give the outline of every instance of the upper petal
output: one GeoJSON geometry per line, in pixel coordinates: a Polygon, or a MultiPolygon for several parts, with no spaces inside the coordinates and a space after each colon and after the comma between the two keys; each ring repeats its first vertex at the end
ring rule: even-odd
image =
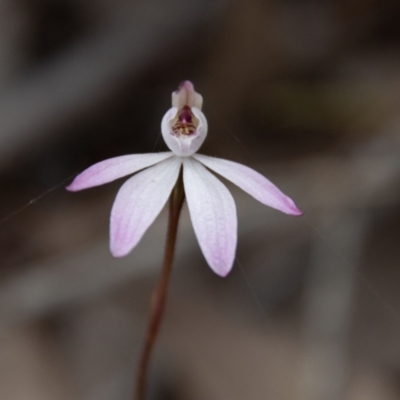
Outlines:
{"type": "Polygon", "coordinates": [[[172,106],[180,109],[187,104],[190,107],[196,107],[201,110],[202,106],[203,100],[201,95],[195,91],[193,84],[189,81],[183,81],[175,92],[172,93],[172,106]]]}
{"type": "Polygon", "coordinates": [[[235,255],[237,240],[237,220],[235,203],[232,196],[226,187],[200,163],[190,157],[183,160],[184,165],[183,174],[185,192],[189,210],[195,233],[199,242],[202,251],[210,267],[220,276],[226,276],[232,268],[235,255]]]}
{"type": "Polygon", "coordinates": [[[181,159],[173,157],[141,172],[128,179],[120,189],[113,205],[110,221],[110,245],[111,253],[116,257],[121,257],[126,255],[139,241],[147,229],[151,225],[166,203],[175,183],[176,183],[181,165],[181,159]]]}
{"type": "Polygon", "coordinates": [[[281,211],[287,214],[297,216],[302,214],[291,199],[280,191],[275,185],[263,176],[254,170],[248,167],[238,163],[222,159],[197,154],[193,156],[204,165],[232,182],[259,201],[266,205],[281,211]]]}
{"type": "Polygon", "coordinates": [[[132,174],[140,170],[155,164],[168,158],[173,156],[173,152],[163,152],[159,153],[136,154],[120,156],[102,161],[93,165],[79,174],[67,188],[70,191],[77,191],[107,183],[127,175],[132,174]]]}

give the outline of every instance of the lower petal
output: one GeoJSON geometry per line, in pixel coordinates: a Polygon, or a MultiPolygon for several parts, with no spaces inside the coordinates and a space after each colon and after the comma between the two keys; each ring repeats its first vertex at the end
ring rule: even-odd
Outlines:
{"type": "Polygon", "coordinates": [[[110,223],[110,245],[111,253],[116,257],[123,257],[133,249],[140,240],[148,228],[153,222],[164,206],[168,199],[178,177],[181,165],[180,159],[173,157],[143,171],[135,175],[125,182],[118,193],[112,208],[110,223]]]}
{"type": "Polygon", "coordinates": [[[186,196],[189,210],[195,233],[202,251],[210,267],[220,276],[226,276],[230,271],[232,267],[235,255],[237,240],[237,220],[235,203],[232,196],[226,187],[200,163],[191,158],[186,158],[184,161],[183,177],[186,196]]]}

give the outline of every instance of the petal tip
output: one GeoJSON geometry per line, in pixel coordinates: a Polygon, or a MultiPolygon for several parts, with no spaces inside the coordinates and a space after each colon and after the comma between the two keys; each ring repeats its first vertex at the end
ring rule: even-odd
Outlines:
{"type": "Polygon", "coordinates": [[[82,179],[82,173],[79,173],[67,187],[66,185],[66,190],[73,192],[79,191],[87,188],[87,185],[85,185],[85,181],[86,180],[82,179]]]}
{"type": "Polygon", "coordinates": [[[66,185],[65,189],[70,192],[74,192],[79,190],[79,188],[76,188],[75,181],[71,182],[67,187],[66,185]]]}
{"type": "Polygon", "coordinates": [[[299,216],[305,215],[304,214],[304,212],[300,210],[295,206],[293,207],[292,208],[292,209],[290,213],[290,215],[298,217],[299,216]]]}
{"type": "Polygon", "coordinates": [[[125,256],[130,252],[125,250],[121,248],[115,247],[112,244],[110,247],[110,251],[113,257],[116,258],[121,258],[125,256]]]}
{"type": "Polygon", "coordinates": [[[217,265],[209,264],[210,267],[213,271],[215,273],[219,276],[223,278],[225,278],[231,271],[233,266],[233,262],[230,262],[232,263],[221,265],[217,265]]]}
{"type": "Polygon", "coordinates": [[[227,277],[231,270],[231,269],[224,271],[216,272],[218,276],[221,276],[219,277],[223,278],[227,277]]]}
{"type": "Polygon", "coordinates": [[[286,198],[284,202],[285,205],[283,209],[280,210],[287,214],[293,216],[299,216],[303,215],[303,212],[297,207],[292,199],[286,196],[285,195],[286,198]]]}
{"type": "Polygon", "coordinates": [[[110,238],[109,246],[110,252],[114,258],[121,258],[125,256],[135,247],[136,243],[135,243],[131,246],[126,243],[126,239],[123,235],[119,235],[116,231],[112,229],[113,225],[115,229],[115,223],[114,225],[112,221],[111,223],[110,238]]]}
{"type": "Polygon", "coordinates": [[[111,229],[110,236],[110,242],[109,247],[111,255],[115,258],[121,258],[125,256],[130,252],[131,248],[127,248],[126,243],[125,246],[123,242],[120,238],[116,238],[115,231],[113,235],[113,231],[111,229]]]}
{"type": "Polygon", "coordinates": [[[177,92],[180,90],[184,89],[192,91],[194,91],[194,86],[192,82],[188,80],[183,80],[179,85],[177,92]]]}

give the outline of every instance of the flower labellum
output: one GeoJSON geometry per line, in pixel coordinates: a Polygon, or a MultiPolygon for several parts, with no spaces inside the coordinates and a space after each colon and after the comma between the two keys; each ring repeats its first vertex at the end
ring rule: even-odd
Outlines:
{"type": "Polygon", "coordinates": [[[164,140],[171,152],[126,155],[105,160],[93,165],[78,175],[66,189],[72,192],[104,184],[134,173],[120,188],[112,208],[110,222],[110,251],[116,257],[124,257],[134,248],[165,205],[178,178],[181,168],[183,168],[183,179],[186,198],[195,233],[206,261],[216,274],[226,276],[231,270],[235,256],[237,240],[237,220],[235,203],[232,196],[224,184],[209,171],[209,169],[235,184],[262,203],[290,215],[297,216],[302,214],[291,199],[284,194],[266,178],[254,170],[241,164],[223,159],[196,154],[206,137],[208,129],[207,121],[202,111],[202,96],[195,91],[192,82],[184,81],[172,95],[172,106],[162,118],[161,129],[164,140]]]}
{"type": "Polygon", "coordinates": [[[201,111],[202,103],[202,96],[194,91],[194,88],[191,82],[185,81],[180,85],[178,90],[172,94],[172,108],[167,112],[162,120],[161,127],[163,138],[169,148],[178,156],[185,157],[193,155],[200,148],[206,137],[208,128],[207,121],[204,115],[201,111]]]}

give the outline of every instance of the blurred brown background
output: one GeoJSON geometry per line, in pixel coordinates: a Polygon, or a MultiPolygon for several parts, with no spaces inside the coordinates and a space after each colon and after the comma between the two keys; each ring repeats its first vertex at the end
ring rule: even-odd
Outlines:
{"type": "Polygon", "coordinates": [[[160,134],[160,120],[170,105],[170,94],[183,79],[191,79],[205,100],[204,111],[210,123],[209,135],[201,152],[245,163],[266,175],[296,201],[306,216],[293,219],[263,206],[229,184],[238,205],[239,245],[233,273],[223,280],[209,270],[196,243],[186,208],[183,213],[166,317],[152,362],[149,400],[400,400],[400,157],[400,5],[399,1],[199,0],[1,0],[0,5],[0,268],[0,400],[130,400],[138,354],[144,333],[151,291],[162,259],[167,216],[164,211],[131,256],[115,261],[108,252],[108,217],[119,182],[72,195],[63,189],[73,175],[95,162],[118,155],[165,150],[160,134]]]}

